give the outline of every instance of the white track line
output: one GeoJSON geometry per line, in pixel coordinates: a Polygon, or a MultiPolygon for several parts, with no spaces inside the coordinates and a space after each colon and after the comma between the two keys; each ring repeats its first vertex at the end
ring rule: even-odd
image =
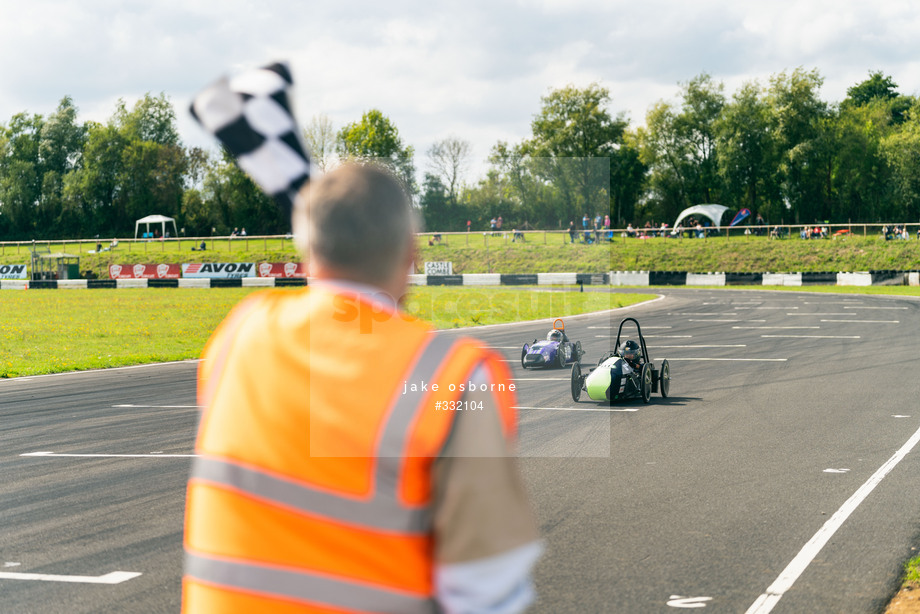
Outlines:
{"type": "Polygon", "coordinates": [[[769,614],[785,593],[789,591],[793,585],[821,550],[848,518],[876,487],[920,441],[920,429],[918,429],[908,441],[855,492],[808,542],[777,578],[746,612],[746,614],[769,614]]]}
{"type": "Polygon", "coordinates": [[[899,320],[881,321],[883,320],[834,320],[822,319],[821,322],[825,322],[829,323],[831,322],[846,323],[877,323],[896,324],[900,323],[899,320]]]}
{"type": "Polygon", "coordinates": [[[783,338],[806,339],[859,339],[862,337],[858,335],[843,336],[821,335],[767,335],[765,334],[760,336],[763,338],[783,338]]]}
{"type": "Polygon", "coordinates": [[[625,408],[617,409],[606,407],[586,407],[582,408],[566,407],[531,407],[517,406],[513,409],[522,410],[535,410],[558,411],[593,412],[612,412],[616,413],[629,412],[635,412],[639,411],[639,408],[625,408]]]}
{"type": "Polygon", "coordinates": [[[733,326],[732,329],[750,329],[754,330],[777,329],[820,329],[820,326],[733,326]]]}
{"type": "Polygon", "coordinates": [[[810,312],[799,312],[797,313],[786,313],[787,316],[807,316],[805,317],[814,316],[851,316],[855,314],[850,313],[836,313],[828,312],[824,313],[810,312]]]}
{"type": "Polygon", "coordinates": [[[789,359],[783,358],[722,358],[700,357],[668,357],[668,361],[723,361],[754,362],[785,362],[789,359]]]}
{"type": "Polygon", "coordinates": [[[683,348],[687,349],[706,348],[742,348],[748,346],[745,344],[737,344],[735,345],[661,345],[655,346],[655,349],[679,349],[683,348]]]}
{"type": "Polygon", "coordinates": [[[117,404],[111,406],[114,408],[144,408],[167,409],[200,409],[202,406],[194,405],[152,405],[130,404],[117,404]]]}

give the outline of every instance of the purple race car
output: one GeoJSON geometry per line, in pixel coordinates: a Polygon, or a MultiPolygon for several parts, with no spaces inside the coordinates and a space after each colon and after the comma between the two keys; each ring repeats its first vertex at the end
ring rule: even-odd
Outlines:
{"type": "Polygon", "coordinates": [[[553,329],[549,331],[545,340],[539,341],[535,339],[532,344],[524,343],[521,354],[521,363],[523,368],[554,366],[563,367],[567,364],[577,362],[583,354],[580,341],[571,342],[564,331],[564,322],[558,318],[554,323],[553,329]]]}

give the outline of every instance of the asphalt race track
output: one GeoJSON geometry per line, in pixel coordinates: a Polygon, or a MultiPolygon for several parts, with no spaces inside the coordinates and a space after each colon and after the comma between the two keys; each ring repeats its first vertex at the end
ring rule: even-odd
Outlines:
{"type": "MultiPolygon", "coordinates": [[[[607,406],[588,401],[573,403],[569,391],[569,369],[522,370],[519,346],[545,334],[550,322],[482,328],[476,335],[506,355],[519,388],[521,461],[547,546],[536,573],[539,613],[639,613],[681,610],[756,614],[818,612],[878,613],[895,590],[901,563],[920,545],[920,351],[920,302],[910,299],[848,295],[674,288],[652,303],[608,314],[565,318],[567,334],[584,345],[583,365],[593,365],[612,344],[621,317],[638,318],[654,361],[669,358],[672,370],[671,397],[607,406]]],[[[16,613],[178,612],[184,491],[197,416],[194,387],[195,362],[0,381],[0,502],[0,611],[16,613]]]]}

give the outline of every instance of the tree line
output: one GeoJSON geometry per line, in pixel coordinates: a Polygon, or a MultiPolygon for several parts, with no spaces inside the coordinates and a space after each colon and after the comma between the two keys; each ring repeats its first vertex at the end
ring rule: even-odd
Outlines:
{"type": "MultiPolygon", "coordinates": [[[[920,217],[920,101],[900,93],[892,78],[876,71],[850,88],[844,101],[829,104],[818,97],[823,80],[817,70],[798,69],[772,75],[766,83],[750,81],[728,96],[723,85],[704,73],[682,83],[676,101],[659,101],[649,108],[644,126],[632,127],[625,114],[612,112],[610,91],[598,84],[549,90],[531,122],[531,135],[518,143],[498,142],[491,149],[485,175],[470,182],[471,144],[459,136],[444,137],[427,151],[423,171],[417,175],[414,148],[404,143],[394,122],[376,108],[337,130],[326,115],[316,115],[304,128],[304,136],[319,168],[328,169],[345,159],[371,160],[388,165],[413,193],[428,230],[451,231],[488,229],[490,219],[502,215],[506,228],[564,228],[584,216],[609,215],[616,226],[672,221],[688,205],[717,202],[735,209],[748,208],[771,223],[914,221],[920,217]]],[[[73,99],[65,96],[51,115],[19,113],[0,126],[0,241],[125,235],[132,233],[135,219],[154,213],[173,216],[186,236],[225,235],[239,227],[251,234],[284,234],[290,226],[273,203],[241,172],[227,153],[184,146],[179,138],[174,108],[166,95],[146,95],[131,107],[120,100],[108,121],[79,123],[73,99]]]]}

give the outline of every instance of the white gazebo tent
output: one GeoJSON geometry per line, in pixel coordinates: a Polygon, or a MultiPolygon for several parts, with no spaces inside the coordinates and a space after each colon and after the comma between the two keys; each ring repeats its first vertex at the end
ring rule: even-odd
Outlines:
{"type": "Polygon", "coordinates": [[[690,207],[681,212],[674,224],[675,229],[680,224],[683,219],[689,216],[704,216],[712,220],[714,226],[721,226],[721,219],[724,212],[728,210],[728,207],[716,204],[703,204],[690,207]]]}
{"type": "Polygon", "coordinates": [[[135,240],[138,236],[140,224],[145,224],[145,233],[150,232],[150,224],[161,224],[161,230],[160,237],[165,237],[167,228],[166,227],[167,223],[171,223],[173,227],[172,236],[174,237],[178,236],[174,218],[172,218],[161,215],[150,215],[136,221],[135,240]]]}

